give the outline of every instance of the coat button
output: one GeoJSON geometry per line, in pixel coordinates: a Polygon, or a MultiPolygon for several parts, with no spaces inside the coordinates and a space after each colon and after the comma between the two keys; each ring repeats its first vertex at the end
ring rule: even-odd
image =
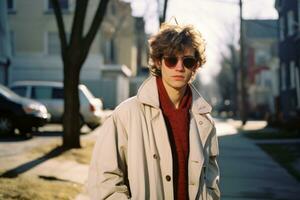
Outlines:
{"type": "Polygon", "coordinates": [[[154,159],[158,159],[158,155],[156,154],[154,154],[153,157],[154,159]]]}
{"type": "Polygon", "coordinates": [[[201,125],[203,124],[203,121],[201,121],[197,122],[201,125]]]}
{"type": "Polygon", "coordinates": [[[168,182],[171,181],[171,176],[167,175],[166,178],[166,179],[168,182]]]}

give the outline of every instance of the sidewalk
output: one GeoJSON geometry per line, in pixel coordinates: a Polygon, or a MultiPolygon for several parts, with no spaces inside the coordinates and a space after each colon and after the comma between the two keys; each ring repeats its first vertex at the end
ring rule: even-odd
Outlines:
{"type": "MultiPolygon", "coordinates": [[[[293,177],[289,175],[287,171],[274,161],[263,151],[259,147],[255,145],[255,141],[246,138],[239,134],[233,135],[224,135],[219,137],[220,153],[219,161],[221,172],[221,184],[222,200],[255,200],[262,199],[266,200],[285,199],[290,200],[299,199],[300,193],[300,183],[293,177]]],[[[256,127],[250,127],[254,129],[256,127]]]]}
{"type": "MultiPolygon", "coordinates": [[[[86,187],[85,187],[87,179],[89,165],[85,164],[81,164],[75,161],[67,160],[62,162],[61,160],[51,159],[47,161],[27,172],[27,174],[31,174],[40,176],[49,177],[54,177],[58,179],[64,180],[81,184],[83,185],[83,191],[76,198],[76,200],[88,200],[89,198],[87,194],[86,187]]],[[[92,140],[96,141],[97,135],[98,137],[99,128],[98,128],[94,130],[94,131],[87,135],[81,136],[81,141],[88,140],[92,140]]]]}

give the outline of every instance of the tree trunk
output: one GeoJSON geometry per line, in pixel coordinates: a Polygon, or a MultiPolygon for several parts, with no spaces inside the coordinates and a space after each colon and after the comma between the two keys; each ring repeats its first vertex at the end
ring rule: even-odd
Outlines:
{"type": "Polygon", "coordinates": [[[63,125],[64,129],[63,142],[63,147],[68,149],[71,148],[81,148],[80,141],[80,114],[79,92],[78,88],[80,71],[80,66],[75,66],[81,62],[75,61],[71,62],[67,60],[68,61],[64,61],[64,100],[65,98],[64,105],[64,112],[63,125]]]}
{"type": "Polygon", "coordinates": [[[63,125],[64,129],[63,142],[63,147],[68,149],[71,148],[80,148],[80,127],[81,119],[79,111],[80,111],[79,94],[78,86],[80,77],[80,70],[88,54],[91,45],[97,33],[105,15],[105,13],[109,0],[102,0],[100,1],[94,17],[86,35],[83,35],[85,16],[86,18],[87,7],[89,0],[76,0],[76,4],[72,27],[71,36],[69,42],[67,39],[60,5],[58,0],[51,0],[52,3],[58,27],[61,44],[61,49],[64,68],[64,110],[63,125]]]}

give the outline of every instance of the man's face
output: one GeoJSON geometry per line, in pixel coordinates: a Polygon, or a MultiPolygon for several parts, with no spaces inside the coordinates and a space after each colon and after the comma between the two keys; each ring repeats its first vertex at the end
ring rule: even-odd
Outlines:
{"type": "Polygon", "coordinates": [[[188,68],[184,66],[184,65],[183,60],[184,59],[189,58],[184,61],[187,64],[189,61],[193,61],[192,60],[188,60],[189,59],[193,59],[195,54],[195,50],[191,48],[189,48],[184,51],[184,53],[178,54],[173,56],[177,57],[177,63],[173,62],[171,67],[170,68],[170,63],[168,63],[168,58],[164,57],[162,58],[161,65],[161,74],[163,82],[167,90],[167,87],[171,87],[172,89],[179,90],[184,89],[190,80],[192,76],[192,74],[195,70],[196,69],[196,65],[192,68],[188,68]]]}

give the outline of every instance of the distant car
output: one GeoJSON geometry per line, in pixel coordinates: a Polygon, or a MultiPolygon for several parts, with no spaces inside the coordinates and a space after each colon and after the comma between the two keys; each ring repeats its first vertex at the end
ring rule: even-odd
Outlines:
{"type": "Polygon", "coordinates": [[[50,120],[50,115],[47,111],[46,107],[42,104],[36,101],[26,98],[20,96],[15,93],[8,88],[0,84],[0,134],[13,134],[16,127],[22,135],[26,133],[31,132],[33,127],[40,127],[46,124],[50,120]]]}
{"type": "MultiPolygon", "coordinates": [[[[34,99],[46,105],[48,110],[51,115],[51,122],[56,123],[62,123],[64,110],[64,94],[63,83],[59,82],[41,81],[20,81],[13,83],[10,87],[13,91],[22,96],[29,98],[34,99]]],[[[89,128],[94,129],[101,124],[101,122],[103,119],[103,104],[101,99],[95,98],[86,86],[82,84],[78,85],[79,92],[81,125],[86,124],[89,128]]]]}

